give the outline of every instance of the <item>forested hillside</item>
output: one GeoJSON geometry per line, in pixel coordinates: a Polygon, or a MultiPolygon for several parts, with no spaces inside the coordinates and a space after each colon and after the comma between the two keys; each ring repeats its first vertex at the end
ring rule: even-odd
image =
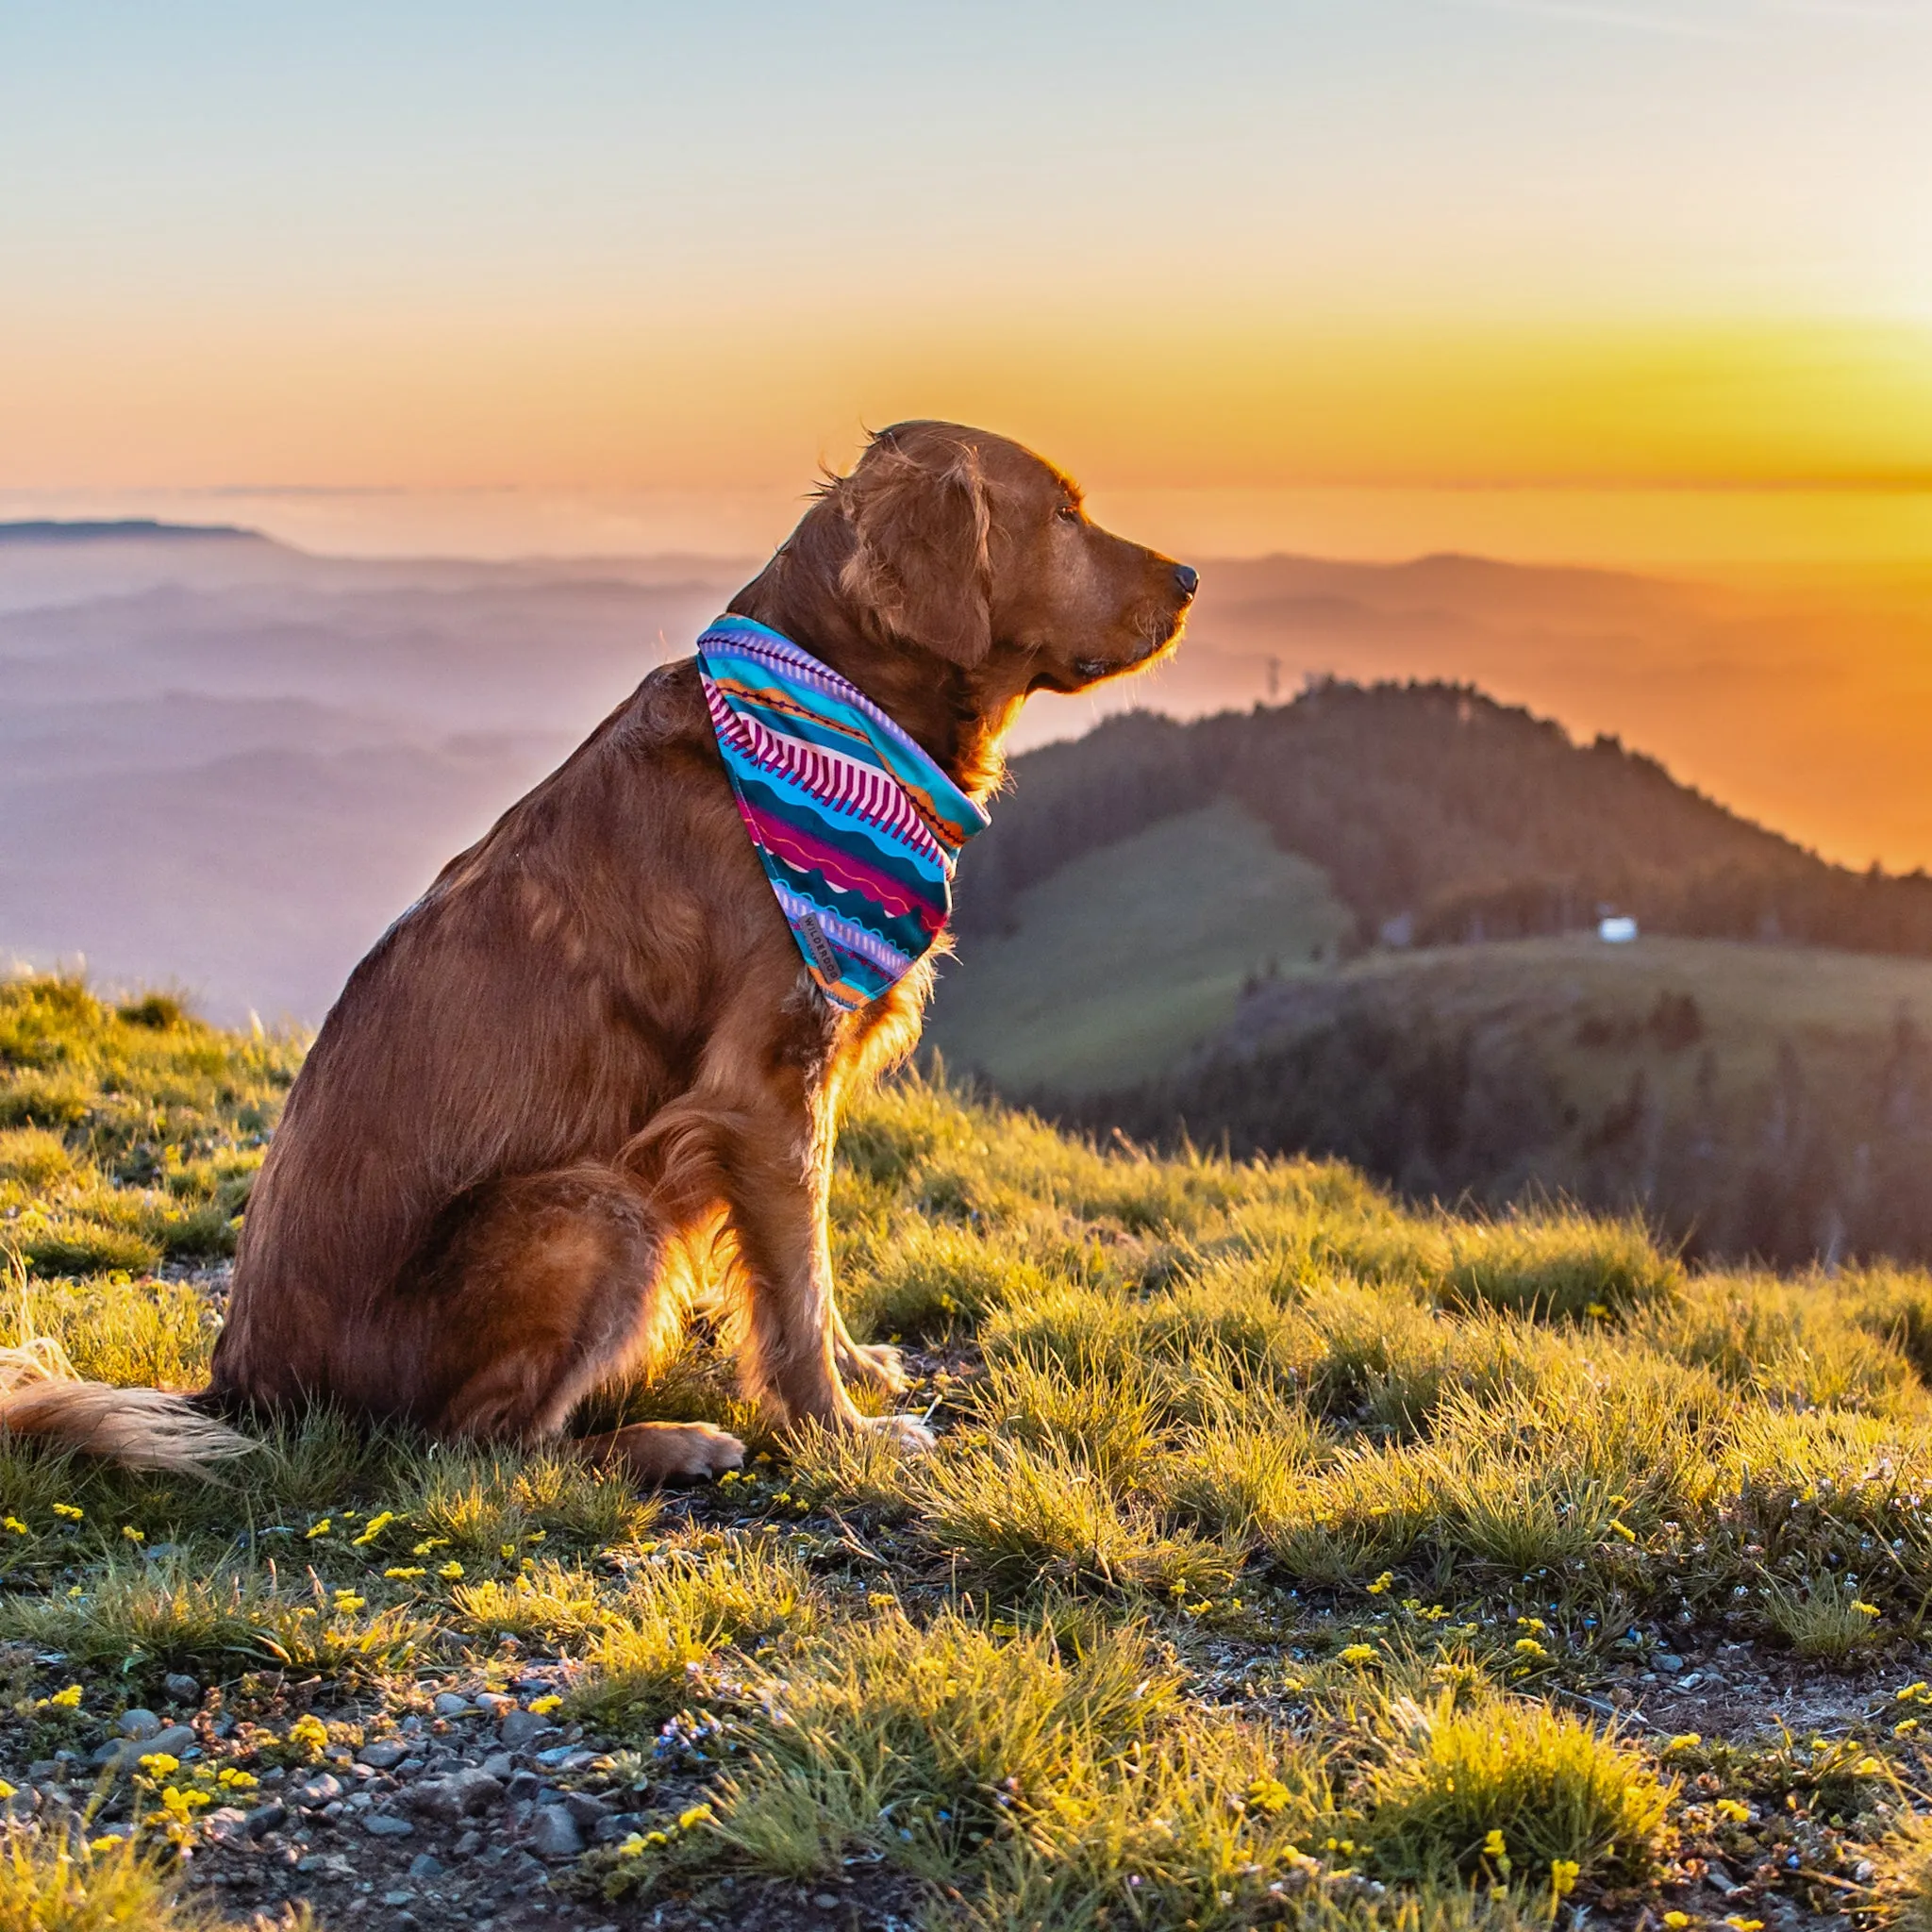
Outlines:
{"type": "Polygon", "coordinates": [[[949,1065],[1082,1127],[1157,1141],[1346,1157],[1415,1200],[1473,1198],[1493,1206],[1549,1192],[1645,1216],[1700,1254],[1835,1261],[1856,1254],[1932,1257],[1932,1090],[1924,1041],[1932,1017],[1932,879],[1844,871],[1677,783],[1657,762],[1607,740],[1578,746],[1557,725],[1449,684],[1363,687],[1329,682],[1285,706],[1179,724],[1142,713],[1019,759],[990,832],[968,852],[961,880],[958,957],[945,966],[929,1036],[949,1065]],[[1607,909],[1635,914],[1645,937],[1636,947],[1601,945],[1595,924],[1607,909]]]}
{"type": "Polygon", "coordinates": [[[1230,798],[1266,825],[1281,847],[1321,866],[1370,941],[1387,924],[1407,943],[1554,933],[1592,923],[1601,905],[1635,914],[1651,930],[1726,939],[1776,936],[1858,950],[1932,954],[1932,878],[1857,873],[1834,866],[1676,782],[1660,764],[1608,739],[1579,746],[1557,724],[1450,684],[1358,686],[1332,681],[1315,686],[1291,704],[1180,723],[1142,712],[1107,723],[1081,741],[1043,748],[1015,761],[1011,790],[964,863],[958,919],[961,934],[1001,931],[1020,892],[1087,852],[1172,816],[1230,798]]]}

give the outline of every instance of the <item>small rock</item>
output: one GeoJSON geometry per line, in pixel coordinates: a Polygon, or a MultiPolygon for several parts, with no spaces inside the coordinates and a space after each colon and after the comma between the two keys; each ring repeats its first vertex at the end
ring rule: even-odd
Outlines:
{"type": "Polygon", "coordinates": [[[41,1791],[30,1788],[17,1790],[0,1805],[0,1815],[11,1820],[23,1821],[31,1817],[40,1807],[42,1802],[41,1791]]]}
{"type": "Polygon", "coordinates": [[[572,1790],[562,1794],[561,1802],[581,1828],[592,1832],[598,1824],[608,1815],[608,1809],[598,1798],[587,1792],[572,1790]]]}
{"type": "Polygon", "coordinates": [[[558,1735],[558,1726],[546,1716],[522,1709],[514,1709],[505,1714],[501,1722],[499,1733],[504,1747],[511,1752],[526,1750],[541,1738],[558,1735]]]}
{"type": "Polygon", "coordinates": [[[317,1815],[325,1821],[332,1823],[341,1818],[345,1813],[346,1807],[342,1801],[338,1800],[324,1806],[317,1815]]]}
{"type": "Polygon", "coordinates": [[[140,1740],[152,1738],[163,1728],[160,1719],[152,1711],[142,1707],[135,1707],[125,1711],[117,1721],[116,1729],[122,1738],[140,1740]]]}
{"type": "Polygon", "coordinates": [[[455,1692],[446,1692],[437,1695],[432,1707],[437,1715],[446,1718],[457,1717],[473,1714],[474,1707],[468,1698],[455,1692]]]}
{"type": "Polygon", "coordinates": [[[408,1802],[413,1808],[451,1823],[486,1809],[504,1796],[503,1783],[485,1771],[475,1767],[418,1785],[410,1791],[408,1802]]]}
{"type": "Polygon", "coordinates": [[[383,1894],[380,1902],[386,1907],[399,1907],[406,1906],[413,1902],[414,1893],[405,1890],[396,1890],[383,1894]]]}
{"type": "Polygon", "coordinates": [[[535,1754],[535,1761],[539,1764],[552,1769],[587,1763],[594,1754],[582,1751],[576,1746],[566,1743],[545,1749],[535,1754]]]}
{"type": "Polygon", "coordinates": [[[476,1707],[491,1718],[499,1719],[517,1707],[515,1698],[501,1693],[485,1691],[476,1694],[473,1700],[476,1707]]]}
{"type": "Polygon", "coordinates": [[[29,1782],[38,1784],[54,1777],[59,1768],[58,1761],[52,1758],[32,1761],[29,1765],[27,1774],[29,1782]]]}
{"type": "Polygon", "coordinates": [[[408,1753],[408,1746],[399,1740],[380,1740],[363,1746],[357,1755],[358,1763],[376,1771],[388,1771],[398,1765],[408,1753]]]}
{"type": "Polygon", "coordinates": [[[389,1813],[373,1812],[362,1820],[364,1831],[374,1837],[397,1839],[413,1835],[414,1826],[408,1821],[389,1813]]]}
{"type": "Polygon", "coordinates": [[[532,1823],[528,1847],[537,1857],[552,1861],[574,1858],[585,1849],[582,1835],[575,1820],[563,1805],[539,1807],[532,1823]]]}
{"type": "Polygon", "coordinates": [[[279,1802],[271,1802],[257,1808],[248,1816],[248,1830],[251,1837],[259,1838],[276,1829],[286,1822],[289,1816],[288,1807],[279,1802]]]}
{"type": "Polygon", "coordinates": [[[117,1774],[130,1774],[137,1767],[142,1757],[154,1754],[166,1754],[182,1759],[198,1751],[197,1735],[191,1726],[177,1725],[165,1728],[144,1738],[121,1737],[106,1741],[92,1755],[91,1763],[96,1768],[112,1768],[117,1774]]]}
{"type": "Polygon", "coordinates": [[[202,1687],[193,1676],[184,1674],[171,1674],[163,1679],[163,1689],[167,1697],[177,1704],[190,1705],[198,1703],[202,1687]]]}
{"type": "Polygon", "coordinates": [[[440,1876],[446,1868],[437,1857],[427,1852],[417,1855],[408,1867],[408,1878],[419,1883],[440,1876]]]}
{"type": "Polygon", "coordinates": [[[507,1784],[516,1775],[516,1767],[512,1756],[507,1752],[498,1752],[486,1756],[481,1769],[507,1784]]]}
{"type": "Polygon", "coordinates": [[[324,1773],[292,1789],[289,1794],[291,1801],[305,1809],[323,1808],[341,1798],[343,1787],[333,1774],[324,1773]]]}
{"type": "Polygon", "coordinates": [[[620,1842],[641,1828],[642,1821],[641,1814],[628,1811],[605,1815],[593,1827],[593,1840],[599,1843],[620,1842]]]}
{"type": "Polygon", "coordinates": [[[250,1819],[241,1808],[231,1806],[225,1806],[208,1812],[201,1824],[206,1836],[216,1842],[228,1843],[238,1842],[248,1836],[250,1819]]]}
{"type": "Polygon", "coordinates": [[[465,1858],[474,1857],[482,1846],[481,1833],[472,1828],[461,1834],[453,1845],[453,1856],[465,1858]]]}
{"type": "Polygon", "coordinates": [[[1684,1659],[1679,1656],[1668,1653],[1661,1653],[1655,1657],[1654,1661],[1657,1669],[1664,1672],[1674,1674],[1680,1672],[1684,1669],[1684,1659]]]}
{"type": "Polygon", "coordinates": [[[526,1770],[516,1773],[508,1782],[507,1790],[508,1795],[512,1802],[525,1802],[535,1798],[541,1783],[535,1773],[526,1770]]]}
{"type": "Polygon", "coordinates": [[[812,1902],[813,1906],[822,1910],[830,1910],[836,1908],[840,1902],[836,1895],[821,1892],[813,1895],[812,1902]]]}

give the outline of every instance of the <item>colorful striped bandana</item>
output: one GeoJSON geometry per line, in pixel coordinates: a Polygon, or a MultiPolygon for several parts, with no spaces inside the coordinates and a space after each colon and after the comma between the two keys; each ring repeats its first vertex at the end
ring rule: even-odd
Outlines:
{"type": "Polygon", "coordinates": [[[697,641],[697,660],[710,715],[739,809],[774,892],[815,983],[833,1005],[849,1011],[890,991],[930,949],[950,916],[952,879],[959,848],[990,820],[908,735],[849,681],[781,635],[744,617],[720,617],[697,641]]]}

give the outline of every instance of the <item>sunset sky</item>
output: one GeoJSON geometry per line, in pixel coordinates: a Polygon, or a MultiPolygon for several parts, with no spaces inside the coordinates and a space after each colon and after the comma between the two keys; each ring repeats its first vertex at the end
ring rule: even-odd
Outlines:
{"type": "Polygon", "coordinates": [[[849,459],[863,427],[910,414],[959,415],[1017,433],[1085,475],[1103,512],[1201,555],[1290,548],[1381,557],[1441,547],[1607,561],[1795,564],[1932,558],[1932,5],[1824,0],[1299,0],[1262,5],[405,5],[0,4],[0,516],[137,512],[255,523],[331,550],[757,551],[784,531],[816,463],[849,459]]]}

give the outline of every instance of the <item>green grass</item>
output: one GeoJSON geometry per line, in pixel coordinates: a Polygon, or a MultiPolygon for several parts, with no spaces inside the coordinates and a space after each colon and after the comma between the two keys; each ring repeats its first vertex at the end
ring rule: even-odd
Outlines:
{"type": "MultiPolygon", "coordinates": [[[[109,1470],[0,1445],[0,1762],[95,1746],[114,1715],[183,1670],[218,1688],[237,1728],[205,1774],[309,1760],[326,1739],[378,1733],[445,1686],[501,1685],[538,1648],[575,1665],[561,1721],[585,1725],[602,1751],[583,1782],[650,1780],[647,1829],[586,1856],[573,1882],[653,1909],[750,1883],[894,1874],[931,1926],[1469,1928],[1546,1924],[1579,1903],[1618,1925],[1683,1908],[1717,1924],[1691,1860],[1748,1874],[1750,1913],[1925,1915],[1925,1620],[1932,1598],[1932,1402],[1924,1380],[1932,1280],[1896,1268],[1795,1278],[1684,1268],[1631,1224],[1554,1208],[1486,1221],[1407,1209],[1342,1167],[1103,1151],[915,1078],[860,1104],[841,1141],[833,1231],[843,1300],[861,1336],[929,1340],[915,1401],[941,1431],[930,1457],[809,1431],[710,1489],[649,1498],[557,1454],[457,1451],[320,1414],[291,1419],[214,1485],[109,1470]],[[1758,1725],[1686,1741],[1606,1715],[1661,1651],[1748,1643],[1790,1682],[1824,1672],[1851,1715],[1813,1740],[1758,1725]]],[[[192,1386],[205,1371],[220,1303],[196,1283],[29,1253],[14,1229],[229,1204],[267,1132],[300,1044],[230,1038],[175,1016],[131,1022],[68,986],[0,986],[0,1091],[56,1069],[75,1105],[0,1138],[11,1286],[0,1303],[0,1345],[47,1334],[91,1374],[192,1386]]],[[[0,1924],[106,1925],[95,1903],[175,1884],[170,1840],[121,1811],[92,1827],[147,1848],[59,1872],[47,1836],[21,1841],[0,1924]]],[[[732,1414],[729,1369],[695,1341],[658,1380],[604,1398],[635,1416],[732,1414]]],[[[125,1923],[193,1924],[158,1902],[125,1923]]]]}
{"type": "Polygon", "coordinates": [[[1274,965],[1291,974],[1334,958],[1341,937],[1354,924],[1318,867],[1278,847],[1262,825],[1229,801],[1168,820],[1075,860],[1019,897],[1012,933],[961,939],[959,959],[944,966],[928,1038],[955,1066],[980,1071],[1003,1085],[1079,1092],[1114,1087],[1149,1075],[1229,1021],[1243,979],[1274,965]]]}

